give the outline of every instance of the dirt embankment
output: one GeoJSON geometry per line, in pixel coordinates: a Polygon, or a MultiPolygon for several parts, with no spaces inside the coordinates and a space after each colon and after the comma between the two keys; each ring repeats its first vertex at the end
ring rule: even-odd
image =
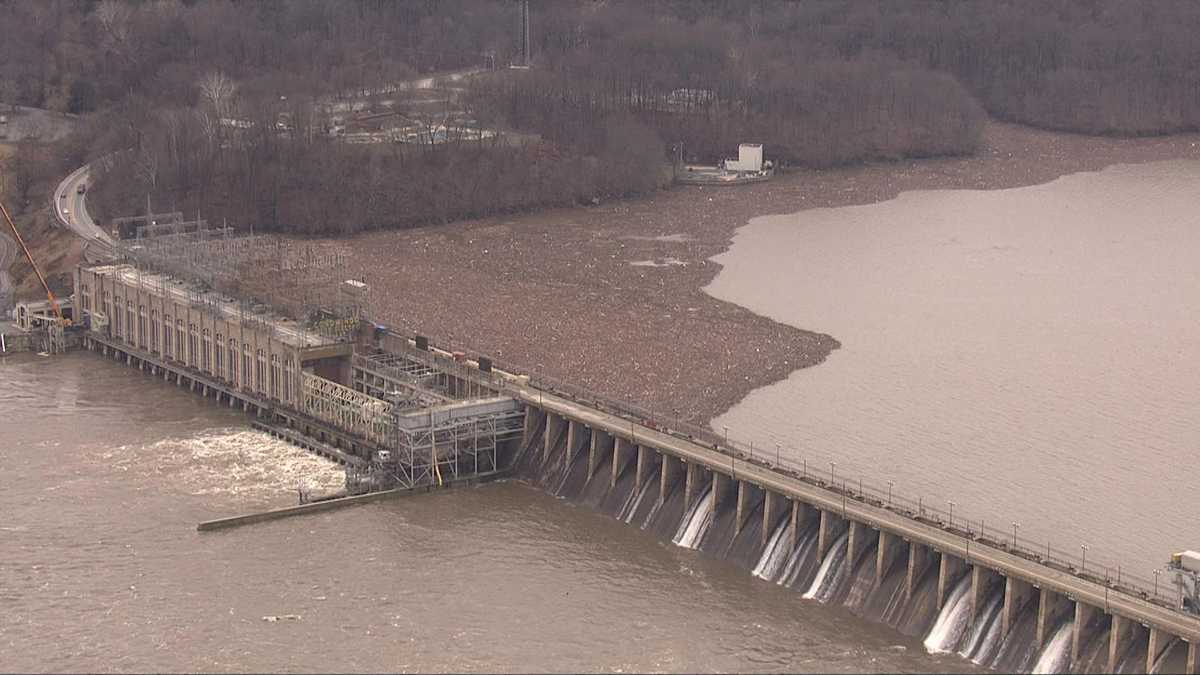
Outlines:
{"type": "MultiPolygon", "coordinates": [[[[73,291],[73,269],[82,257],[82,243],[70,232],[55,226],[53,215],[50,211],[49,200],[56,185],[45,183],[32,186],[30,195],[39,195],[25,208],[18,211],[14,203],[6,203],[23,240],[41,269],[53,291],[64,297],[73,291]]],[[[7,272],[12,285],[12,301],[45,299],[45,293],[26,257],[17,245],[6,222],[0,221],[0,262],[8,260],[7,272]]],[[[11,157],[15,150],[14,146],[0,143],[0,163],[11,157]]],[[[0,311],[5,309],[4,289],[0,287],[0,311]]]]}
{"type": "MultiPolygon", "coordinates": [[[[4,184],[0,176],[0,184],[6,191],[0,194],[22,237],[54,292],[64,297],[72,293],[74,268],[81,258],[82,245],[71,232],[56,227],[50,204],[57,182],[64,176],[44,175],[35,181],[28,189],[29,204],[19,203],[14,184],[4,184]]],[[[0,279],[0,312],[6,311],[10,302],[44,299],[45,293],[26,257],[14,240],[7,223],[0,220],[0,264],[7,262],[7,279],[0,279]],[[12,288],[4,288],[5,282],[10,280],[12,288]]],[[[10,140],[43,141],[58,141],[71,130],[75,118],[43,110],[20,108],[16,114],[10,114],[5,133],[10,140]]],[[[41,158],[22,158],[16,156],[22,146],[4,141],[0,146],[0,171],[14,181],[15,161],[39,162],[41,158]]],[[[42,152],[53,151],[53,145],[38,145],[42,152]]],[[[48,174],[54,174],[53,168],[44,166],[48,174]]],[[[3,105],[0,111],[7,111],[9,106],[3,105]]]]}
{"type": "Polygon", "coordinates": [[[1037,131],[998,123],[988,126],[983,149],[973,157],[903,161],[781,176],[770,183],[733,188],[682,188],[643,200],[488,219],[406,231],[368,234],[339,242],[351,250],[376,291],[377,315],[394,326],[423,332],[444,343],[472,347],[506,361],[668,414],[703,423],[730,407],[752,390],[784,378],[793,370],[818,364],[839,345],[833,336],[788,327],[707,295],[701,290],[720,270],[709,258],[727,248],[734,231],[754,216],[881,201],[917,189],[997,189],[1042,183],[1066,174],[1122,163],[1200,157],[1200,135],[1136,139],[1098,138],[1037,131]]]}
{"type": "MultiPolygon", "coordinates": [[[[80,239],[68,230],[56,226],[48,208],[13,217],[25,242],[55,294],[60,297],[68,297],[73,291],[73,270],[82,258],[83,245],[80,239]]],[[[45,298],[45,293],[33,270],[20,251],[10,271],[15,287],[15,296],[17,300],[45,298]]]]}
{"type": "MultiPolygon", "coordinates": [[[[82,257],[82,244],[72,233],[49,226],[49,214],[36,213],[15,215],[14,220],[31,253],[46,277],[48,284],[57,296],[65,298],[73,292],[73,270],[82,257]]],[[[14,302],[45,299],[45,292],[24,254],[9,233],[7,223],[0,223],[0,263],[8,262],[6,278],[0,279],[0,312],[7,312],[14,302]]]]}

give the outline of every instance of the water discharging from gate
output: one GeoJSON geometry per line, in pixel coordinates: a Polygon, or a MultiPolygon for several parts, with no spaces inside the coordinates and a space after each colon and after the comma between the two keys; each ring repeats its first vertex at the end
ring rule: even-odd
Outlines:
{"type": "Polygon", "coordinates": [[[1074,622],[1069,620],[1062,623],[1036,662],[1031,672],[1035,674],[1046,674],[1066,672],[1070,664],[1071,647],[1074,622]]]}
{"type": "Polygon", "coordinates": [[[806,599],[814,599],[824,602],[830,597],[838,579],[842,574],[848,539],[848,533],[843,533],[834,543],[823,559],[816,576],[808,589],[802,596],[806,599]]]}
{"type": "Polygon", "coordinates": [[[752,573],[757,577],[769,581],[775,581],[784,565],[788,560],[792,551],[786,546],[788,523],[784,518],[772,533],[771,537],[752,573]]]}
{"type": "MultiPolygon", "coordinates": [[[[975,664],[1005,670],[1036,670],[1040,672],[1065,672],[1069,667],[1071,622],[1060,624],[1043,650],[1035,650],[1029,605],[1017,617],[1007,637],[1000,636],[1004,585],[996,582],[985,591],[977,617],[971,618],[971,574],[955,579],[940,612],[934,608],[939,566],[931,563],[914,579],[911,596],[904,591],[907,566],[897,561],[876,578],[876,540],[871,529],[863,529],[853,559],[849,555],[849,530],[841,530],[822,557],[819,553],[816,522],[797,523],[793,542],[791,519],[781,514],[762,541],[763,500],[745,502],[742,527],[738,528],[734,499],[719,500],[710,480],[704,483],[690,504],[684,504],[683,471],[676,471],[663,488],[660,463],[649,465],[640,488],[635,486],[633,462],[618,469],[618,478],[614,483],[610,458],[605,458],[587,479],[587,453],[576,448],[569,463],[564,433],[545,460],[539,442],[533,444],[538,451],[524,456],[522,471],[527,478],[557,496],[586,503],[608,515],[688,549],[740,565],[757,578],[800,592],[803,599],[841,606],[862,617],[889,625],[906,635],[921,637],[929,654],[955,654],[975,664]]],[[[576,442],[586,448],[586,437],[576,442]]]]}
{"type": "Polygon", "coordinates": [[[989,658],[995,651],[998,646],[1001,632],[1001,619],[1000,614],[1003,601],[1003,591],[990,593],[985,605],[980,614],[976,617],[968,639],[959,651],[959,655],[969,659],[974,663],[982,665],[989,662],[989,658]]]}
{"type": "Polygon", "coordinates": [[[950,594],[946,599],[935,623],[924,642],[926,649],[933,653],[948,653],[955,649],[965,631],[970,613],[969,591],[971,583],[969,575],[964,575],[954,587],[950,594]]]}
{"type": "Polygon", "coordinates": [[[685,548],[694,549],[698,548],[701,540],[711,524],[713,516],[712,506],[714,494],[710,485],[705,491],[702,497],[690,508],[680,524],[678,531],[673,539],[674,543],[685,548]]]}

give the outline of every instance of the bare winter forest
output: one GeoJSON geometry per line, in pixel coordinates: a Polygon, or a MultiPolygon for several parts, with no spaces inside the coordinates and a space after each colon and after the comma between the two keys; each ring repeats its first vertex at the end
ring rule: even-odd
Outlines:
{"type": "Polygon", "coordinates": [[[104,218],[125,213],[150,196],[154,203],[238,224],[298,233],[336,233],[426,223],[650,192],[661,186],[675,157],[709,162],[733,152],[741,141],[761,142],[783,166],[824,167],[874,160],[969,154],[978,147],[986,116],[1047,128],[1095,134],[1140,135],[1196,130],[1200,120],[1200,3],[1108,0],[993,0],[973,2],[809,1],[533,1],[532,68],[509,68],[519,62],[517,3],[499,0],[292,0],[284,3],[181,0],[79,2],[50,0],[0,3],[0,101],[85,115],[76,133],[53,156],[31,145],[16,154],[10,186],[27,202],[29,186],[101,156],[111,160],[95,177],[94,210],[104,218]],[[461,79],[416,85],[424,76],[457,72],[461,79]],[[366,126],[369,117],[396,121],[389,129],[366,126]]]}

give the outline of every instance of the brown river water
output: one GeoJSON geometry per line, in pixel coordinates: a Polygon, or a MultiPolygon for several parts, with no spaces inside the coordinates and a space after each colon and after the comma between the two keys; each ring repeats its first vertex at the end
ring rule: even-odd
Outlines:
{"type": "Polygon", "coordinates": [[[831,460],[842,479],[895,483],[895,491],[946,509],[953,500],[958,520],[984,521],[1002,532],[1017,521],[1020,536],[1083,556],[1080,544],[1088,545],[1087,562],[1149,578],[1176,551],[1200,546],[1192,499],[1199,475],[1195,458],[1200,441],[1200,263],[1200,162],[1175,161],[1111,167],[1099,172],[1070,175],[1047,184],[1004,191],[912,191],[887,202],[758,218],[737,232],[732,248],[714,259],[725,266],[707,292],[785,323],[830,334],[843,344],[825,363],[755,392],[713,423],[715,428],[793,457],[828,473],[831,460]]]}
{"type": "MultiPolygon", "coordinates": [[[[965,581],[958,581],[941,613],[932,609],[932,575],[926,574],[910,602],[898,603],[899,573],[873,586],[873,555],[847,562],[844,538],[820,558],[809,530],[791,548],[762,542],[756,519],[735,537],[727,504],[709,515],[686,509],[677,485],[659,501],[657,478],[635,495],[628,470],[614,489],[605,480],[587,481],[580,462],[522,460],[532,483],[509,482],[202,534],[194,526],[205,519],[295,503],[298,486],[328,491],[342,485],[339,468],[248,428],[246,417],[93,354],[55,358],[0,358],[0,671],[636,671],[957,672],[983,664],[1003,669],[1062,671],[1071,624],[1060,621],[1046,650],[1032,649],[1032,612],[1024,610],[1009,638],[998,637],[1000,589],[988,590],[983,620],[967,629],[965,581]]],[[[1188,509],[1200,429],[1192,410],[1200,394],[1200,233],[1192,203],[1200,185],[1200,163],[1121,166],[1016,190],[911,192],[889,202],[757,219],[740,231],[710,292],[787,323],[832,334],[844,345],[827,362],[754,393],[714,424],[768,448],[777,442],[816,465],[837,461],[839,474],[894,481],[898,492],[957,502],[959,515],[1020,524],[1022,536],[1051,539],[1060,549],[1090,543],[1092,555],[1149,574],[1172,550],[1200,544],[1188,509]]],[[[1097,634],[1085,651],[1099,655],[1105,636],[1097,634]]]]}
{"type": "Polygon", "coordinates": [[[343,480],[336,466],[248,429],[246,417],[98,356],[80,353],[57,358],[9,357],[0,364],[0,671],[663,671],[954,672],[970,665],[958,657],[927,655],[920,640],[754,577],[743,570],[521,483],[502,483],[206,534],[195,531],[197,521],[294,503],[298,485],[331,490],[343,480]]]}

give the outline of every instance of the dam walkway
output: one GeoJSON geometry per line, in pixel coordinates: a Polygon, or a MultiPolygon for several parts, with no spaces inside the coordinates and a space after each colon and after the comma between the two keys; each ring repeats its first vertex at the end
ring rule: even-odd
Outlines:
{"type": "MultiPolygon", "coordinates": [[[[527,406],[535,406],[546,413],[605,433],[639,447],[649,447],[694,466],[701,466],[739,483],[751,483],[766,492],[813,507],[824,513],[839,515],[846,522],[868,527],[883,536],[897,537],[906,542],[928,548],[944,556],[952,556],[968,567],[980,566],[1035,589],[1056,594],[1111,615],[1125,618],[1147,628],[1181,638],[1189,643],[1189,672],[1196,672],[1196,645],[1200,643],[1200,618],[1064,570],[1056,569],[1041,562],[886,508],[805,480],[785,475],[771,468],[736,458],[724,452],[576,402],[568,398],[529,388],[514,391],[527,406]]],[[[879,548],[880,560],[889,555],[886,543],[879,548]]],[[[1165,646],[1160,635],[1155,640],[1165,646]]]]}

